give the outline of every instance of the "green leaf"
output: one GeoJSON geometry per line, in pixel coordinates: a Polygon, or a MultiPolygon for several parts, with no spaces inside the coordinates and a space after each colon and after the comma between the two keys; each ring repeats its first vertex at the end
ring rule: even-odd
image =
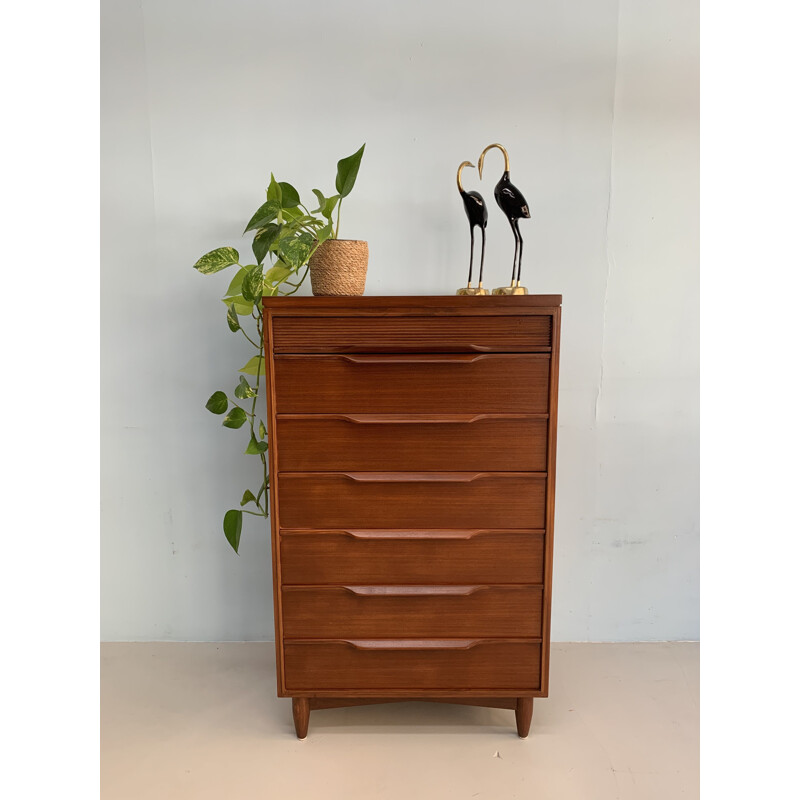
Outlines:
{"type": "Polygon", "coordinates": [[[340,199],[341,195],[335,195],[327,199],[325,205],[321,210],[323,215],[330,221],[336,208],[336,206],[340,199]]]}
{"type": "Polygon", "coordinates": [[[245,454],[260,454],[266,452],[268,448],[268,442],[258,441],[251,432],[251,439],[245,451],[245,454]]]}
{"type": "Polygon", "coordinates": [[[364,143],[360,149],[350,156],[340,160],[337,165],[336,189],[342,198],[346,197],[352,190],[358,174],[363,154],[365,147],[364,143]]]}
{"type": "Polygon", "coordinates": [[[257,396],[257,390],[251,386],[243,375],[239,378],[239,383],[234,391],[235,396],[240,399],[247,399],[257,396]]]}
{"type": "Polygon", "coordinates": [[[321,191],[317,189],[313,189],[312,191],[317,198],[319,203],[319,207],[313,210],[313,214],[321,211],[325,203],[326,199],[324,195],[321,191]]]}
{"type": "Polygon", "coordinates": [[[243,506],[250,502],[257,503],[256,498],[250,490],[246,490],[244,493],[240,502],[240,506],[243,506]]]}
{"type": "Polygon", "coordinates": [[[286,279],[292,273],[292,269],[279,261],[276,265],[270,268],[264,276],[264,281],[274,286],[286,279]]]}
{"type": "Polygon", "coordinates": [[[226,538],[233,549],[238,555],[238,550],[240,541],[242,525],[242,519],[243,515],[240,510],[230,510],[225,513],[223,524],[223,530],[226,538]]]}
{"type": "Polygon", "coordinates": [[[280,242],[285,239],[290,238],[296,235],[296,230],[294,225],[290,223],[282,226],[281,230],[275,240],[270,247],[270,250],[277,252],[280,242]]]}
{"type": "Polygon", "coordinates": [[[259,367],[259,356],[253,356],[244,367],[238,371],[241,372],[252,375],[265,375],[265,361],[262,355],[260,359],[260,370],[259,367]]]}
{"type": "Polygon", "coordinates": [[[286,182],[280,182],[279,186],[281,190],[281,204],[283,209],[294,208],[300,204],[300,199],[299,194],[295,188],[290,184],[286,182]]]}
{"type": "Polygon", "coordinates": [[[319,243],[321,243],[332,237],[333,233],[333,225],[331,221],[329,224],[317,231],[316,236],[319,243]]]}
{"type": "Polygon", "coordinates": [[[227,315],[227,321],[229,328],[232,332],[238,332],[241,328],[238,318],[235,305],[231,304],[228,308],[227,315]]]}
{"type": "Polygon", "coordinates": [[[267,191],[267,197],[268,201],[275,201],[280,207],[282,199],[282,191],[281,186],[275,179],[274,174],[271,174],[271,179],[267,191]]]}
{"type": "Polygon", "coordinates": [[[236,429],[240,428],[247,421],[247,416],[243,409],[236,406],[234,406],[224,419],[222,425],[229,428],[236,429]]]}
{"type": "Polygon", "coordinates": [[[208,400],[205,407],[212,413],[217,414],[226,413],[228,406],[228,399],[225,393],[221,391],[216,391],[208,400]]]}
{"type": "Polygon", "coordinates": [[[237,295],[241,294],[241,285],[244,277],[247,273],[248,270],[243,266],[236,274],[232,280],[225,294],[229,296],[237,295]]]}
{"type": "Polygon", "coordinates": [[[304,218],[304,212],[298,206],[293,208],[285,208],[281,210],[284,217],[284,220],[290,223],[296,223],[304,218]]]}
{"type": "Polygon", "coordinates": [[[259,420],[259,435],[261,439],[265,439],[267,435],[267,430],[265,426],[263,421],[259,420]]]}
{"type": "Polygon", "coordinates": [[[227,297],[222,299],[222,302],[226,304],[229,308],[234,307],[237,314],[247,315],[251,314],[254,306],[254,304],[245,300],[243,296],[239,295],[234,297],[227,297]]]}
{"type": "Polygon", "coordinates": [[[319,208],[314,209],[313,213],[321,213],[330,221],[340,199],[340,195],[336,194],[329,198],[325,198],[321,191],[315,189],[314,192],[319,202],[319,208]]]}
{"type": "Polygon", "coordinates": [[[245,277],[242,284],[242,295],[246,301],[254,302],[261,299],[262,295],[263,269],[258,264],[255,268],[251,269],[245,277]]]}
{"type": "Polygon", "coordinates": [[[270,247],[279,235],[282,226],[275,223],[270,223],[264,228],[258,231],[252,243],[252,247],[255,257],[260,265],[269,251],[270,247]]]}
{"type": "Polygon", "coordinates": [[[244,233],[253,230],[266,227],[267,224],[275,220],[280,210],[280,203],[273,200],[267,200],[255,213],[245,229],[244,233]]]}
{"type": "Polygon", "coordinates": [[[294,270],[299,269],[308,259],[310,253],[311,243],[314,240],[307,234],[301,234],[296,237],[281,241],[278,252],[282,260],[294,270]]]}
{"type": "Polygon", "coordinates": [[[238,252],[232,247],[222,247],[211,251],[202,256],[193,266],[202,274],[212,274],[222,270],[238,262],[239,256],[238,252]]]}

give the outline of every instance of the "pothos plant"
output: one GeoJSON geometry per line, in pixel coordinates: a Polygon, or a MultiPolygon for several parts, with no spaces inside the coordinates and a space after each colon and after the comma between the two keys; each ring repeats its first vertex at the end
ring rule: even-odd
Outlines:
{"type": "Polygon", "coordinates": [[[227,325],[232,333],[241,333],[256,352],[239,371],[240,375],[231,397],[222,390],[214,391],[205,406],[212,414],[223,415],[222,426],[233,429],[245,428],[250,439],[243,453],[260,458],[259,480],[261,485],[255,493],[250,489],[245,490],[238,509],[227,510],[223,519],[223,533],[238,555],[244,513],[267,518],[269,512],[268,501],[269,475],[267,458],[268,444],[267,430],[257,405],[265,369],[261,298],[265,296],[286,296],[295,294],[307,276],[309,259],[324,240],[338,238],[342,200],[352,191],[358,174],[365,145],[353,154],[338,161],[335,185],[336,193],[327,197],[318,189],[313,190],[319,206],[310,212],[301,201],[298,191],[289,183],[276,181],[273,174],[266,192],[266,202],[259,207],[245,228],[243,235],[254,230],[252,248],[256,263],[242,265],[237,250],[226,245],[204,254],[193,266],[204,275],[214,274],[234,265],[238,267],[222,301],[226,307],[227,325]]]}

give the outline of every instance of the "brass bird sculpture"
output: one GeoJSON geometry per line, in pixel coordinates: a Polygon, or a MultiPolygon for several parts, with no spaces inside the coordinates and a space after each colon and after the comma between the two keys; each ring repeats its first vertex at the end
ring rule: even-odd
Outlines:
{"type": "Polygon", "coordinates": [[[527,202],[519,189],[512,184],[509,177],[510,161],[508,153],[505,147],[498,143],[494,143],[487,146],[480,155],[478,163],[478,172],[481,179],[484,159],[487,152],[494,147],[502,151],[505,161],[504,171],[494,190],[494,195],[497,203],[508,219],[515,239],[515,251],[510,285],[493,289],[493,294],[500,295],[522,295],[528,293],[526,288],[520,285],[523,242],[518,226],[518,219],[531,217],[527,202]]]}
{"type": "Polygon", "coordinates": [[[468,282],[468,286],[457,290],[457,295],[486,295],[490,294],[483,286],[482,278],[484,264],[486,227],[488,222],[488,212],[485,201],[481,194],[476,191],[465,191],[461,181],[462,170],[466,167],[474,167],[475,165],[468,161],[462,161],[458,168],[457,175],[457,185],[470,226],[470,256],[468,282]],[[481,228],[482,239],[478,286],[472,288],[474,241],[474,230],[477,225],[481,228]]]}

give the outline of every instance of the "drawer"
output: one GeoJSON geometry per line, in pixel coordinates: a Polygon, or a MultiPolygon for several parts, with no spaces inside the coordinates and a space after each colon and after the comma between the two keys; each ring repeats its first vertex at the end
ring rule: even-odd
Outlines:
{"type": "Polygon", "coordinates": [[[552,343],[552,318],[549,314],[520,316],[362,317],[274,317],[272,334],[274,353],[385,352],[524,352],[549,351],[552,343]]]}
{"type": "Polygon", "coordinates": [[[346,690],[462,689],[493,690],[506,689],[539,691],[540,685],[541,644],[527,640],[449,640],[356,640],[300,642],[284,641],[284,678],[287,691],[346,690]]]}
{"type": "Polygon", "coordinates": [[[403,638],[469,637],[541,637],[543,590],[541,586],[521,585],[457,585],[411,586],[389,585],[333,586],[283,586],[283,632],[285,638],[367,638],[380,637],[403,638]]]}
{"type": "Polygon", "coordinates": [[[441,528],[458,529],[481,528],[544,528],[546,477],[540,473],[521,473],[435,472],[425,473],[332,472],[328,473],[278,473],[280,525],[287,528],[346,529],[379,528],[441,528]]]}
{"type": "Polygon", "coordinates": [[[505,531],[497,530],[371,530],[323,531],[283,530],[279,534],[282,581],[287,584],[362,583],[440,584],[459,583],[542,583],[544,579],[544,533],[530,530],[505,531]]]}
{"type": "Polygon", "coordinates": [[[500,414],[432,415],[320,414],[316,415],[282,415],[277,418],[278,464],[280,471],[342,470],[380,471],[434,470],[546,471],[547,417],[500,414]]]}
{"type": "Polygon", "coordinates": [[[457,413],[545,413],[548,409],[550,357],[542,354],[510,354],[454,355],[338,355],[314,356],[279,355],[274,357],[276,413],[452,414],[457,413]]]}

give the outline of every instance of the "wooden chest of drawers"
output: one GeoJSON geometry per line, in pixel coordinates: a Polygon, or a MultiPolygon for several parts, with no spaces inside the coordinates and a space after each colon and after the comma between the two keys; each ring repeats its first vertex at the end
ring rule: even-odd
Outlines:
{"type": "Polygon", "coordinates": [[[534,698],[547,696],[552,561],[560,296],[484,297],[359,297],[267,298],[263,299],[270,459],[270,487],[278,696],[292,698],[297,736],[306,736],[310,709],[420,699],[515,709],[519,736],[528,734],[534,698]]]}

